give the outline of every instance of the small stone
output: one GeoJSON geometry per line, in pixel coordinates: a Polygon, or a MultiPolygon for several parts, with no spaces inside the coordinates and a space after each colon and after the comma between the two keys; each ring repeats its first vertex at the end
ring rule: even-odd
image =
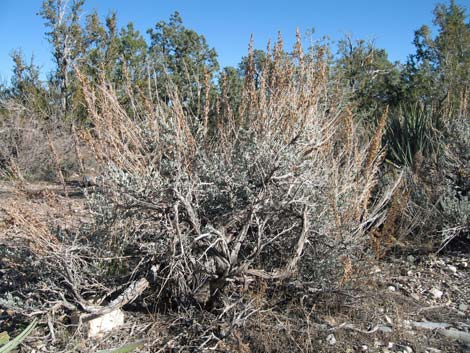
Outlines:
{"type": "Polygon", "coordinates": [[[411,347],[407,346],[405,346],[404,349],[404,353],[413,353],[413,349],[411,347]]]}
{"type": "Polygon", "coordinates": [[[396,291],[396,288],[393,286],[389,286],[388,289],[389,291],[394,292],[396,291]]]}
{"type": "Polygon", "coordinates": [[[457,272],[457,268],[456,267],[452,265],[448,265],[448,269],[453,273],[456,273],[457,272]]]}
{"type": "Polygon", "coordinates": [[[381,271],[381,269],[377,266],[373,266],[372,270],[371,270],[370,274],[380,273],[381,271]]]}
{"type": "Polygon", "coordinates": [[[392,349],[394,348],[395,344],[394,342],[389,342],[387,346],[387,348],[392,349]]]}
{"type": "Polygon", "coordinates": [[[429,292],[432,294],[435,299],[439,299],[443,296],[443,292],[436,288],[432,288],[429,292]]]}
{"type": "Polygon", "coordinates": [[[384,345],[384,343],[382,341],[376,340],[374,342],[374,347],[377,348],[378,348],[384,345]]]}
{"type": "Polygon", "coordinates": [[[362,345],[361,347],[361,351],[365,352],[368,351],[368,346],[366,345],[362,345]]]}
{"type": "Polygon", "coordinates": [[[466,312],[469,308],[470,307],[466,304],[463,304],[463,303],[459,305],[458,308],[461,311],[466,312]]]}
{"type": "Polygon", "coordinates": [[[393,332],[392,328],[388,326],[384,325],[380,325],[378,328],[379,331],[385,333],[389,333],[393,332]]]}
{"type": "Polygon", "coordinates": [[[407,257],[407,261],[411,263],[414,263],[415,261],[415,257],[411,255],[408,255],[407,257]]]}
{"type": "Polygon", "coordinates": [[[406,330],[410,330],[412,327],[411,321],[407,320],[403,320],[402,323],[403,328],[408,329],[406,330]]]}
{"type": "Polygon", "coordinates": [[[121,309],[117,309],[109,313],[103,315],[97,318],[93,319],[88,322],[88,337],[101,337],[105,333],[110,331],[124,324],[124,314],[121,309]]]}
{"type": "Polygon", "coordinates": [[[434,322],[430,322],[426,321],[422,322],[417,322],[413,321],[412,324],[414,327],[422,329],[428,329],[432,330],[437,329],[445,329],[449,327],[451,325],[447,323],[434,322]]]}
{"type": "Polygon", "coordinates": [[[327,343],[331,345],[335,345],[336,343],[336,339],[334,335],[333,334],[329,334],[326,338],[327,343]]]}

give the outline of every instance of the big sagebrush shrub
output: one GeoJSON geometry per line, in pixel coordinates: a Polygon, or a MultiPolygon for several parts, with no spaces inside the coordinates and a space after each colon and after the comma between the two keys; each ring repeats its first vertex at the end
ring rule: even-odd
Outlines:
{"type": "Polygon", "coordinates": [[[378,225],[391,194],[375,190],[378,170],[384,156],[380,146],[383,123],[369,144],[360,144],[361,138],[355,128],[351,114],[337,86],[328,80],[327,64],[322,49],[309,55],[303,55],[298,45],[293,59],[285,60],[280,41],[254,82],[253,56],[250,52],[240,108],[234,112],[227,106],[222,92],[216,112],[201,117],[191,116],[175,89],[170,104],[163,103],[135,105],[134,114],[123,107],[109,84],[91,88],[82,76],[84,92],[94,129],[83,134],[104,168],[101,185],[91,199],[91,207],[97,218],[98,229],[92,237],[96,250],[108,256],[126,257],[130,260],[115,262],[113,275],[128,276],[152,276],[156,303],[162,300],[176,303],[211,302],[227,294],[224,289],[250,279],[315,281],[320,288],[330,288],[339,285],[344,259],[360,257],[366,243],[365,229],[378,225]]]}

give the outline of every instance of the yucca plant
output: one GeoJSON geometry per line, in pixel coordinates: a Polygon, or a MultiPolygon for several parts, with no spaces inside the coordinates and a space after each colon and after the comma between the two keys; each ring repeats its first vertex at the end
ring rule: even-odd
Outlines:
{"type": "Polygon", "coordinates": [[[390,116],[388,128],[384,138],[388,146],[388,160],[399,165],[406,166],[412,166],[414,159],[418,152],[425,156],[437,151],[437,122],[433,117],[432,111],[418,104],[409,106],[402,106],[390,116]]]}
{"type": "Polygon", "coordinates": [[[4,332],[0,333],[0,353],[8,353],[13,351],[18,345],[22,343],[27,336],[32,332],[35,327],[37,323],[37,319],[34,319],[18,336],[11,340],[8,334],[4,332]]]}

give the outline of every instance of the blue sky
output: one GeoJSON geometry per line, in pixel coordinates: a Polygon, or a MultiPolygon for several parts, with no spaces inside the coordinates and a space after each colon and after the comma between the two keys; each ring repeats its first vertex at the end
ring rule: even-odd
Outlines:
{"type": "MultiPolygon", "coordinates": [[[[245,54],[251,33],[255,35],[255,47],[264,48],[268,39],[276,39],[278,30],[282,32],[287,47],[291,46],[295,38],[295,30],[297,26],[303,34],[310,29],[315,28],[313,39],[318,39],[327,34],[331,40],[336,40],[348,33],[356,39],[374,40],[377,47],[386,49],[392,61],[405,61],[408,54],[413,52],[413,32],[423,24],[432,24],[432,12],[437,1],[431,0],[289,0],[278,1],[256,0],[219,1],[211,0],[86,0],[85,15],[96,9],[103,17],[111,11],[116,9],[120,27],[131,21],[143,34],[160,20],[168,20],[170,14],[176,10],[181,13],[186,27],[193,29],[205,36],[210,46],[216,47],[221,66],[236,65],[245,54]]],[[[41,0],[0,0],[0,82],[5,82],[11,78],[12,62],[10,56],[12,49],[21,48],[28,59],[34,53],[36,63],[42,68],[42,78],[52,68],[51,49],[44,35],[45,29],[42,19],[37,14],[42,2],[41,0]]],[[[456,0],[460,4],[470,10],[470,0],[456,0]]]]}

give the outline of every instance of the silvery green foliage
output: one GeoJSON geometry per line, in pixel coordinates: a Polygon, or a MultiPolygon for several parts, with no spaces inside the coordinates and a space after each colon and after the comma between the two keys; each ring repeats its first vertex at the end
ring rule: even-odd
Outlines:
{"type": "Polygon", "coordinates": [[[443,210],[444,220],[445,224],[451,227],[456,226],[468,226],[470,221],[470,201],[469,194],[462,195],[459,190],[455,188],[455,185],[447,184],[441,200],[440,204],[443,210]]]}
{"type": "Polygon", "coordinates": [[[355,198],[359,170],[354,168],[346,158],[316,151],[308,155],[304,152],[312,145],[312,138],[322,141],[319,126],[313,126],[294,141],[285,141],[281,134],[261,134],[241,128],[231,146],[215,145],[203,149],[203,141],[189,162],[176,153],[174,130],[163,128],[158,138],[147,129],[144,134],[150,154],[162,153],[162,157],[148,160],[156,160],[137,173],[120,167],[117,163],[110,163],[103,178],[104,182],[90,198],[90,208],[96,214],[97,226],[92,237],[96,250],[110,256],[126,257],[126,261],[116,261],[116,273],[136,275],[136,271],[153,276],[156,301],[170,299],[185,302],[195,297],[208,284],[213,294],[248,271],[258,271],[275,276],[287,267],[296,254],[296,248],[303,230],[305,217],[308,224],[307,235],[295,277],[303,281],[316,281],[317,286],[335,286],[338,275],[338,258],[342,255],[353,255],[364,243],[364,238],[358,230],[358,223],[344,224],[337,230],[331,205],[331,179],[334,174],[345,187],[338,196],[338,212],[346,212],[355,198]],[[345,158],[343,170],[338,167],[340,158],[345,158]]]}
{"type": "Polygon", "coordinates": [[[446,151],[447,163],[445,171],[447,175],[440,203],[442,210],[442,217],[444,225],[443,234],[445,243],[450,235],[455,236],[463,235],[468,237],[470,233],[470,146],[470,120],[465,115],[454,118],[449,124],[447,132],[449,133],[446,151]],[[458,232],[453,230],[458,229],[458,232]]]}
{"type": "Polygon", "coordinates": [[[456,238],[468,236],[470,229],[469,219],[470,209],[470,143],[470,120],[464,114],[446,121],[438,141],[439,145],[438,153],[426,159],[411,178],[410,183],[412,199],[414,203],[412,210],[416,214],[415,218],[422,228],[415,230],[414,235],[435,239],[440,245],[441,250],[456,238]]]}
{"type": "Polygon", "coordinates": [[[25,305],[24,301],[20,298],[16,296],[9,292],[3,294],[0,298],[0,307],[6,308],[11,310],[15,310],[22,311],[25,305]]]}

